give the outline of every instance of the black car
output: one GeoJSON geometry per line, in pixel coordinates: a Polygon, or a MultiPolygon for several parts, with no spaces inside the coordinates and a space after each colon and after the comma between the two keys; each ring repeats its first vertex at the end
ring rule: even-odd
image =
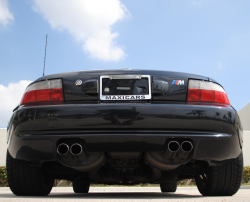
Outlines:
{"type": "Polygon", "coordinates": [[[10,188],[15,195],[48,195],[52,188],[54,179],[65,179],[73,182],[73,189],[75,193],[87,193],[91,184],[108,184],[131,185],[143,183],[160,184],[161,192],[176,192],[177,182],[184,179],[194,179],[201,194],[205,196],[226,196],[236,194],[241,184],[243,166],[242,145],[242,126],[237,112],[231,105],[224,89],[219,83],[210,78],[191,74],[165,71],[141,70],[128,70],[104,70],[69,72],[41,77],[28,86],[18,107],[14,110],[7,129],[7,140],[8,144],[7,159],[7,175],[10,188]]]}

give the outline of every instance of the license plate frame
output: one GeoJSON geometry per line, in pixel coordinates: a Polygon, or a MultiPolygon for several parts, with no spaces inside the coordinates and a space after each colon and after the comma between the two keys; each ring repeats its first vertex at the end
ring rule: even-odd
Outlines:
{"type": "Polygon", "coordinates": [[[111,101],[128,100],[151,100],[152,96],[152,92],[151,77],[150,75],[102,75],[104,76],[100,76],[100,83],[99,94],[100,100],[105,101],[111,101]],[[103,88],[102,84],[103,78],[114,79],[128,79],[132,80],[133,79],[137,79],[148,78],[148,94],[140,95],[103,95],[103,88]]]}

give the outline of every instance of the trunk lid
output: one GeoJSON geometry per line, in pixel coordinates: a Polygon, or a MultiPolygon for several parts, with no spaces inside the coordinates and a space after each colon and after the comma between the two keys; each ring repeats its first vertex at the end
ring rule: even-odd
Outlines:
{"type": "MultiPolygon", "coordinates": [[[[107,87],[105,90],[104,81],[100,82],[101,76],[109,76],[114,78],[122,76],[116,80],[109,80],[113,82],[110,89],[117,89],[112,95],[117,94],[121,94],[125,95],[132,94],[128,92],[129,88],[133,94],[139,96],[146,92],[151,94],[150,99],[152,101],[186,101],[187,87],[189,79],[208,80],[210,78],[197,75],[185,73],[165,71],[141,70],[95,70],[91,71],[85,71],[71,72],[51,75],[42,77],[34,82],[49,79],[56,79],[61,78],[63,82],[63,85],[65,101],[100,101],[100,91],[103,95],[108,94],[107,87]],[[129,81],[124,79],[125,75],[134,77],[142,75],[150,75],[149,82],[147,85],[147,80],[143,79],[135,81],[134,79],[130,80],[130,83],[133,83],[133,87],[129,87],[129,81]],[[100,84],[104,83],[100,90],[100,84]],[[137,93],[135,93],[135,89],[137,89],[137,93]]],[[[114,100],[109,100],[110,103],[114,100]]]]}

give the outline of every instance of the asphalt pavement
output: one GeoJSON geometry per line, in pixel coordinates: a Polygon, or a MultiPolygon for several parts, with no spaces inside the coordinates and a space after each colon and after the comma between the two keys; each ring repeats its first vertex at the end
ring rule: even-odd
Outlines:
{"type": "Polygon", "coordinates": [[[205,201],[209,201],[230,202],[228,201],[237,202],[241,202],[250,201],[250,186],[243,186],[234,196],[228,197],[203,197],[198,191],[196,187],[179,187],[175,193],[161,193],[159,187],[95,187],[91,187],[89,194],[74,194],[72,187],[57,187],[52,189],[51,194],[46,197],[30,197],[16,196],[7,188],[0,188],[0,201],[3,202],[7,201],[10,202],[36,202],[40,201],[57,202],[77,201],[90,202],[117,202],[130,201],[128,202],[143,201],[176,201],[198,201],[200,202],[205,201]]]}

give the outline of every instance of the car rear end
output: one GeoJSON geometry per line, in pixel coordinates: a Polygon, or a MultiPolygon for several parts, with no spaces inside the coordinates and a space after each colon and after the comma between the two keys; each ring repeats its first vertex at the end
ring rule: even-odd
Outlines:
{"type": "Polygon", "coordinates": [[[12,158],[43,167],[56,179],[67,179],[73,181],[75,191],[78,186],[84,186],[79,182],[90,183],[123,184],[154,183],[161,183],[162,190],[175,185],[178,180],[203,175],[210,166],[216,167],[236,159],[241,155],[242,143],[242,128],[238,114],[231,105],[225,91],[221,85],[209,78],[190,74],[161,71],[125,70],[113,70],[107,71],[101,70],[99,71],[87,71],[66,73],[42,77],[28,86],[21,101],[20,106],[14,111],[8,127],[8,152],[12,158]]]}

